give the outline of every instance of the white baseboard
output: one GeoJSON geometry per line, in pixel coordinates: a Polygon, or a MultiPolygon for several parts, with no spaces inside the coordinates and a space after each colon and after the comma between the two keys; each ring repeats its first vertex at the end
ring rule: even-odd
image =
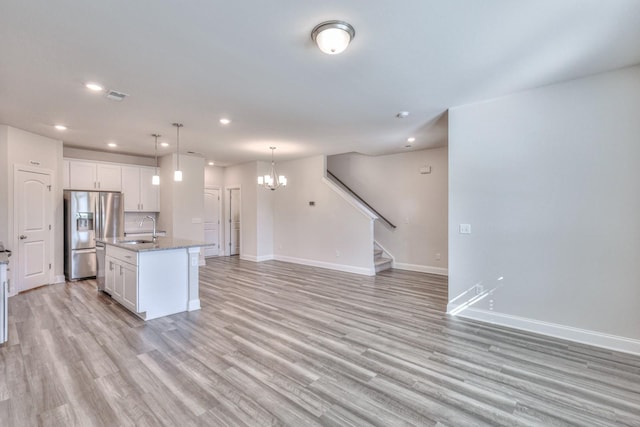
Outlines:
{"type": "Polygon", "coordinates": [[[337,264],[320,261],[292,257],[279,255],[275,255],[273,259],[281,261],[304,265],[323,268],[340,271],[364,275],[371,276],[375,276],[375,268],[373,267],[369,268],[352,266],[349,265],[337,264]]]}
{"type": "Polygon", "coordinates": [[[64,283],[65,281],[65,276],[63,275],[56,275],[54,279],[54,284],[57,283],[64,283]]]}
{"type": "Polygon", "coordinates": [[[413,264],[403,263],[394,262],[393,268],[403,270],[413,271],[433,274],[445,276],[448,276],[448,269],[444,268],[413,264]]]}
{"type": "MultiPolygon", "coordinates": [[[[541,334],[576,342],[595,346],[636,355],[640,355],[640,340],[633,339],[552,323],[500,313],[482,309],[472,308],[466,308],[458,313],[456,316],[518,329],[541,334]]],[[[449,304],[447,308],[447,314],[456,309],[459,306],[455,304],[449,304]]]]}
{"type": "Polygon", "coordinates": [[[187,309],[188,311],[192,311],[199,310],[201,307],[200,303],[200,299],[194,299],[196,300],[192,300],[188,301],[188,305],[187,309]]]}
{"type": "Polygon", "coordinates": [[[240,255],[240,259],[255,262],[260,262],[264,261],[273,260],[275,256],[271,255],[264,255],[260,256],[248,255],[240,255]]]}

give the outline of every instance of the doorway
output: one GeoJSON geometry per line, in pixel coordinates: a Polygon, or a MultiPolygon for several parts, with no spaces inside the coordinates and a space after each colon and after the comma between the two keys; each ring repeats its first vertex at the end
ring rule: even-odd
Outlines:
{"type": "Polygon", "coordinates": [[[52,222],[51,179],[51,173],[43,171],[36,171],[21,169],[16,169],[14,177],[14,220],[16,235],[18,273],[16,290],[20,292],[40,286],[51,282],[51,226],[52,222]]]}
{"type": "Polygon", "coordinates": [[[204,201],[204,240],[209,246],[204,246],[204,254],[205,258],[220,255],[220,209],[221,205],[220,200],[220,189],[216,188],[205,188],[204,201]]]}
{"type": "Polygon", "coordinates": [[[227,188],[227,202],[228,226],[227,241],[228,255],[240,255],[241,229],[241,195],[240,188],[227,188]]]}

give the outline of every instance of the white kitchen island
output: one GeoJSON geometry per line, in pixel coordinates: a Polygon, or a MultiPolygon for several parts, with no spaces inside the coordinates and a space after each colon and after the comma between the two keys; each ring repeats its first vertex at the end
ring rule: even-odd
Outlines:
{"type": "Polygon", "coordinates": [[[149,320],[186,311],[200,310],[198,272],[200,247],[207,245],[203,242],[159,237],[155,242],[143,243],[133,243],[129,240],[119,239],[104,239],[99,241],[106,245],[105,268],[105,292],[122,305],[144,320],[149,320]]]}

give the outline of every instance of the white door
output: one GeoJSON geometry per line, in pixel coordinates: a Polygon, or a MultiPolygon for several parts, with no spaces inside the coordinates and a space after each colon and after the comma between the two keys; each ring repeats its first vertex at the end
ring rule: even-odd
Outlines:
{"type": "Polygon", "coordinates": [[[238,255],[240,252],[240,229],[241,225],[240,210],[240,189],[229,189],[229,222],[228,220],[229,228],[229,240],[228,244],[229,250],[229,255],[238,255]]]}
{"type": "Polygon", "coordinates": [[[204,246],[204,257],[219,256],[219,235],[220,213],[220,189],[205,189],[204,200],[204,241],[212,246],[204,246]]]}
{"type": "Polygon", "coordinates": [[[17,223],[18,245],[18,267],[17,290],[22,291],[50,283],[50,257],[52,213],[51,208],[51,178],[49,174],[17,170],[14,188],[16,204],[15,211],[17,223]]]}

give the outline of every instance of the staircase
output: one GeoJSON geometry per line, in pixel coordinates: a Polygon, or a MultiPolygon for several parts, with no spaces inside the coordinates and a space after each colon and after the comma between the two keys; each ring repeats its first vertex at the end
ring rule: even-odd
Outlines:
{"type": "Polygon", "coordinates": [[[385,251],[374,241],[374,248],[373,252],[375,268],[376,273],[392,268],[393,260],[385,256],[385,251]]]}

